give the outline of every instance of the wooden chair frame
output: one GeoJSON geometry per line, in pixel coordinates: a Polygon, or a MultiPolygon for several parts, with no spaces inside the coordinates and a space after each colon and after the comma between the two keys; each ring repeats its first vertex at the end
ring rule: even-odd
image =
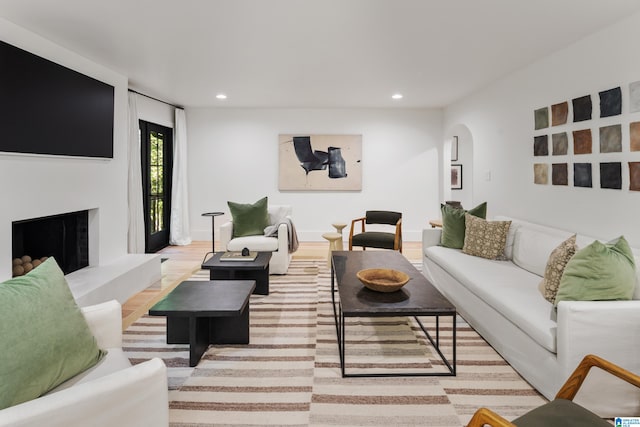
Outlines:
{"type": "MultiPolygon", "coordinates": [[[[606,360],[594,355],[586,355],[578,366],[557,393],[554,399],[560,399],[573,400],[580,388],[592,367],[597,367],[639,388],[640,388],[640,376],[633,373],[606,360]]],[[[498,427],[510,427],[515,425],[491,410],[487,408],[480,408],[475,413],[466,427],[480,427],[487,425],[498,427]]]]}
{"type": "MultiPolygon", "coordinates": [[[[355,227],[357,222],[360,222],[361,233],[366,232],[365,222],[367,217],[360,217],[352,220],[350,229],[349,238],[349,250],[351,251],[353,247],[352,241],[354,234],[355,227]]],[[[395,225],[394,250],[398,250],[402,254],[402,218],[400,218],[395,225]]],[[[366,251],[366,247],[363,246],[362,249],[366,251]]]]}

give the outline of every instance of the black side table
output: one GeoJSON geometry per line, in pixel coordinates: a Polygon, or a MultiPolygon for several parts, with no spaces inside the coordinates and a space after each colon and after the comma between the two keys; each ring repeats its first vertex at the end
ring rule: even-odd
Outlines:
{"type": "Polygon", "coordinates": [[[257,258],[252,261],[226,261],[220,259],[224,252],[217,252],[202,264],[201,268],[210,271],[210,280],[254,280],[256,286],[253,294],[269,295],[269,264],[272,254],[271,252],[258,252],[257,258]]]}
{"type": "Polygon", "coordinates": [[[215,218],[216,216],[220,216],[224,214],[223,212],[209,212],[207,213],[203,213],[202,216],[210,216],[212,219],[212,251],[206,253],[203,259],[203,263],[207,256],[207,255],[215,253],[215,218]]]}

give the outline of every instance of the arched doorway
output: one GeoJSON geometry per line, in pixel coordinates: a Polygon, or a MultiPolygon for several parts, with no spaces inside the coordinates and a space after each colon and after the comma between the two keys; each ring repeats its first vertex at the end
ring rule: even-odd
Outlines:
{"type": "Polygon", "coordinates": [[[443,145],[442,160],[442,180],[443,186],[441,192],[443,201],[453,200],[461,202],[462,206],[468,209],[474,206],[473,189],[474,174],[473,149],[473,138],[471,133],[465,125],[457,124],[445,133],[446,137],[443,145]]]}

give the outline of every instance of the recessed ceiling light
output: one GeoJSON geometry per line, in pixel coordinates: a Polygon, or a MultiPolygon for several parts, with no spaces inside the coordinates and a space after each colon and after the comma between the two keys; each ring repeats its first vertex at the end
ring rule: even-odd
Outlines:
{"type": "Polygon", "coordinates": [[[396,100],[404,98],[403,97],[403,95],[399,93],[397,93],[392,95],[392,99],[396,100]]]}
{"type": "Polygon", "coordinates": [[[216,95],[216,98],[222,100],[227,99],[227,95],[221,93],[216,95]]]}

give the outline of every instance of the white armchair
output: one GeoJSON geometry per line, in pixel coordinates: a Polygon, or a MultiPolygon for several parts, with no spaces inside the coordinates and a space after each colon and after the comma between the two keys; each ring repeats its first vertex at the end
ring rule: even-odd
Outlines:
{"type": "Polygon", "coordinates": [[[289,234],[287,224],[280,222],[285,218],[291,220],[291,215],[292,209],[290,205],[268,205],[269,220],[269,224],[278,226],[277,236],[269,236],[261,235],[247,236],[232,238],[233,234],[233,222],[229,221],[221,225],[220,230],[220,247],[227,251],[239,251],[246,247],[251,251],[268,252],[272,252],[272,257],[269,264],[269,274],[286,274],[292,257],[289,251],[289,234]]]}
{"type": "Polygon", "coordinates": [[[99,347],[108,351],[107,356],[95,366],[67,381],[43,396],[5,409],[0,410],[0,427],[36,426],[63,427],[86,425],[102,427],[145,427],[168,426],[168,393],[166,367],[162,361],[157,358],[132,366],[122,349],[122,324],[121,305],[114,300],[105,303],[81,308],[83,313],[98,343],[99,347]]]}

